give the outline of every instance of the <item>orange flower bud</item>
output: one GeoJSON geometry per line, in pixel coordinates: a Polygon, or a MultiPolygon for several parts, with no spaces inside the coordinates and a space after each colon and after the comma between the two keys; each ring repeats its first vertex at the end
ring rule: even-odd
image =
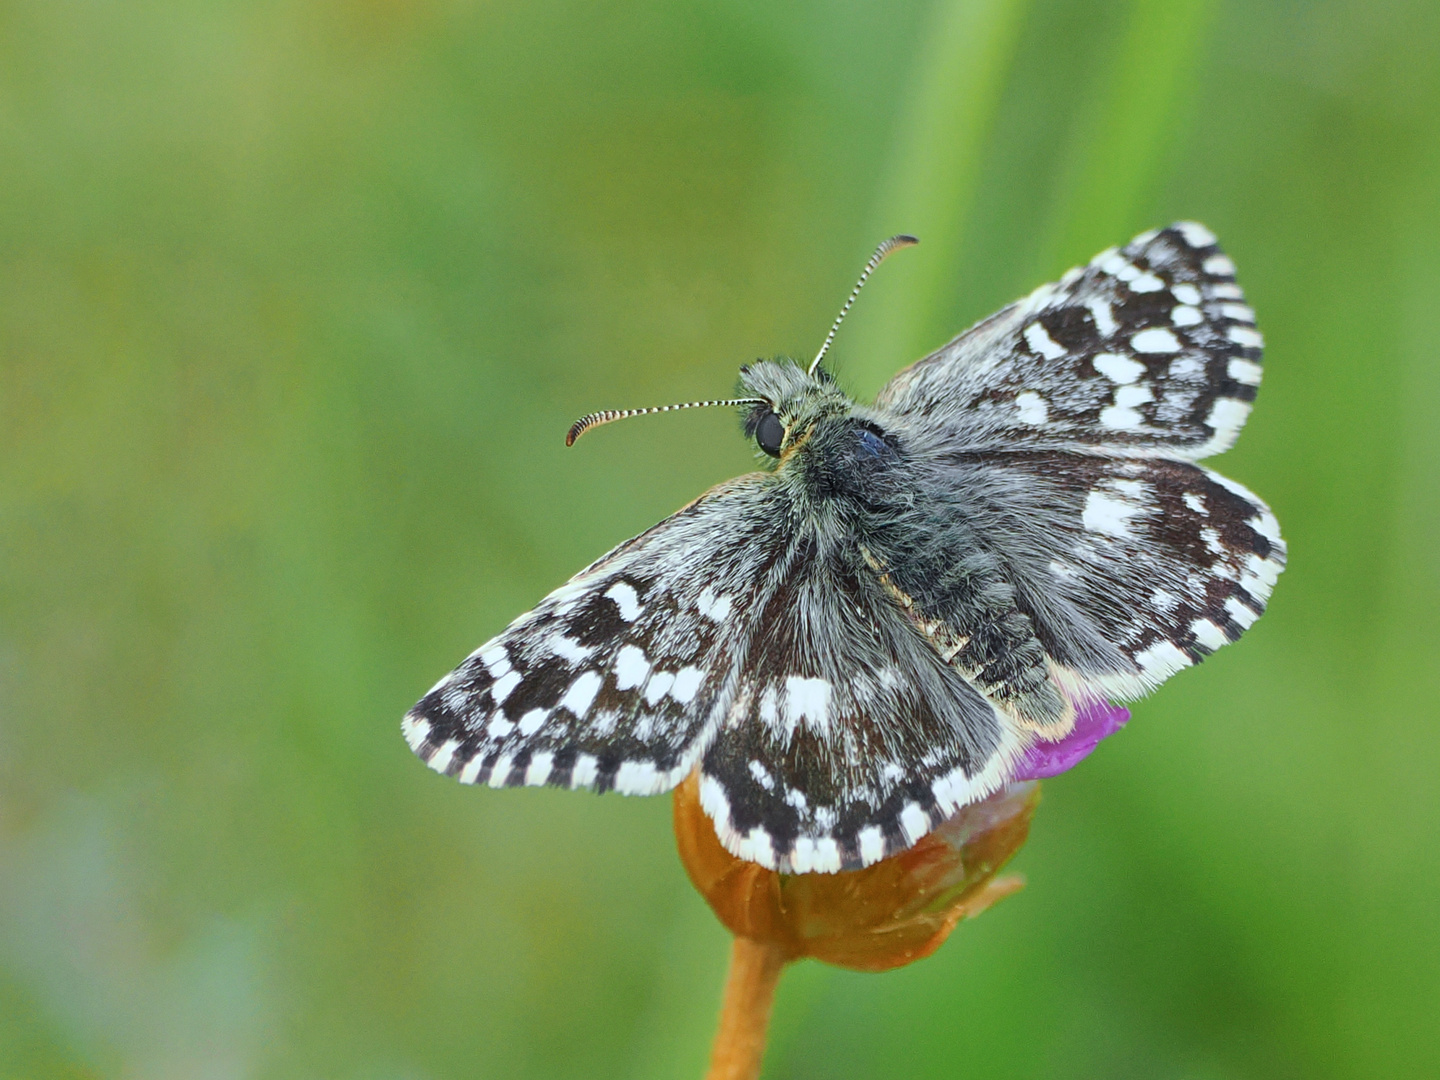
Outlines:
{"type": "Polygon", "coordinates": [[[680,855],[693,884],[733,935],[767,944],[786,960],[810,957],[855,970],[880,971],[902,966],[935,952],[961,918],[973,916],[1024,885],[1020,876],[996,877],[997,872],[1025,841],[1040,789],[1034,782],[1010,784],[985,800],[967,806],[907,850],[868,867],[849,872],[784,875],[732,855],[722,845],[698,799],[698,777],[692,774],[674,793],[674,824],[680,855]]]}

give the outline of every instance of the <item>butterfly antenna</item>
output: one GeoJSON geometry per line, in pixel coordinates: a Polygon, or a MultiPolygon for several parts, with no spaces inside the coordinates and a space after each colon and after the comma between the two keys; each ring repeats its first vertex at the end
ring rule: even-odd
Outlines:
{"type": "Polygon", "coordinates": [[[576,421],[569,430],[566,437],[566,445],[571,447],[581,435],[592,428],[618,420],[635,416],[694,408],[721,406],[731,406],[753,404],[766,404],[765,400],[758,398],[742,398],[736,399],[709,400],[645,408],[621,410],[606,410],[589,414],[576,421]]]}
{"type": "Polygon", "coordinates": [[[832,326],[807,373],[813,374],[828,350],[841,324],[868,278],[886,257],[896,250],[918,244],[919,239],[911,235],[901,234],[890,238],[881,243],[867,262],[862,273],[832,326]]]}

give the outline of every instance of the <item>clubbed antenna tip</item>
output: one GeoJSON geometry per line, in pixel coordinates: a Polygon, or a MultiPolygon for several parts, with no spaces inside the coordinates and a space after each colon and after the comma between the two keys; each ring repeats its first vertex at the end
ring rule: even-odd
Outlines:
{"type": "Polygon", "coordinates": [[[857,282],[834,322],[819,351],[808,369],[808,373],[813,374],[826,354],[842,322],[871,274],[887,256],[896,250],[919,244],[918,238],[907,234],[900,234],[883,241],[876,249],[866,264],[857,282]]]}
{"type": "Polygon", "coordinates": [[[569,429],[566,436],[566,446],[572,446],[579,437],[592,428],[617,420],[635,416],[694,408],[722,406],[765,404],[764,399],[754,398],[724,399],[701,401],[646,408],[621,410],[605,410],[589,414],[576,421],[569,429]]]}

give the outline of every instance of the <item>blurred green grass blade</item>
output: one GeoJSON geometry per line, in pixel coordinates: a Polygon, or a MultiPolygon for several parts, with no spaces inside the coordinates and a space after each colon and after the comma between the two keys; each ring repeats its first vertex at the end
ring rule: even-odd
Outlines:
{"type": "Polygon", "coordinates": [[[1166,223],[1139,220],[1153,195],[1167,154],[1187,114],[1201,62],[1206,54],[1216,6],[1213,0],[1133,0],[1128,14],[1126,31],[1111,63],[1105,68],[1089,107],[1077,116],[1076,133],[1037,270],[1037,282],[1147,227],[1166,223]]]}
{"type": "Polygon", "coordinates": [[[925,243],[924,259],[903,256],[887,267],[882,288],[871,287],[865,316],[849,329],[853,336],[845,373],[863,387],[874,387],[898,366],[935,344],[945,291],[961,256],[966,225],[973,208],[983,150],[1013,61],[1019,32],[1030,9],[1031,0],[943,0],[935,8],[929,30],[924,34],[908,97],[897,130],[895,150],[887,168],[872,232],[876,240],[897,232],[912,232],[925,243]]]}

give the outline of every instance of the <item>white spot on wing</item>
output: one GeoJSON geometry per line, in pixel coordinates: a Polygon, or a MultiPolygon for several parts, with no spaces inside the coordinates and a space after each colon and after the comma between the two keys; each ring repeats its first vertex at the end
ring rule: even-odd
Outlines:
{"type": "Polygon", "coordinates": [[[1027,390],[1017,395],[1015,402],[1019,415],[1019,419],[1024,423],[1037,426],[1046,424],[1048,420],[1048,410],[1044,398],[1036,392],[1027,390]]]}
{"type": "Polygon", "coordinates": [[[566,708],[577,717],[583,718],[590,708],[603,682],[602,676],[596,671],[587,671],[576,679],[558,703],[557,708],[566,708]]]}
{"type": "Polygon", "coordinates": [[[899,816],[899,823],[908,845],[912,846],[929,831],[930,823],[928,816],[916,802],[908,802],[899,816]]]}
{"type": "Polygon", "coordinates": [[[1153,392],[1147,383],[1137,385],[1124,385],[1117,388],[1114,395],[1114,399],[1117,405],[1124,407],[1132,407],[1153,401],[1153,392]]]}
{"type": "Polygon", "coordinates": [[[774,869],[776,862],[772,838],[762,826],[754,826],[737,843],[738,857],[774,869]]]}
{"type": "Polygon", "coordinates": [[[1253,309],[1246,305],[1238,303],[1223,303],[1220,309],[1223,317],[1242,322],[1255,323],[1255,314],[1253,309]]]}
{"type": "Polygon", "coordinates": [[[1236,597],[1228,597],[1223,605],[1233,621],[1243,630],[1248,629],[1258,618],[1258,614],[1236,597]]]}
{"type": "Polygon", "coordinates": [[[1191,664],[1191,659],[1172,642],[1163,640],[1134,655],[1134,659],[1148,677],[1158,680],[1163,680],[1191,664]]]}
{"type": "Polygon", "coordinates": [[[704,670],[691,666],[687,666],[676,673],[673,684],[670,690],[670,696],[682,705],[690,703],[694,698],[705,678],[704,670]]]}
{"type": "Polygon", "coordinates": [[[541,786],[545,784],[553,768],[554,756],[552,752],[539,752],[532,756],[525,773],[524,782],[526,786],[541,786]]]}
{"type": "Polygon", "coordinates": [[[438,747],[427,763],[429,767],[437,772],[443,773],[447,771],[453,759],[455,751],[460,745],[459,739],[448,739],[438,747]]]}
{"type": "Polygon", "coordinates": [[[418,752],[432,729],[429,721],[422,717],[412,714],[407,714],[401,722],[402,734],[412,751],[418,752]]]}
{"type": "Polygon", "coordinates": [[[493,703],[497,706],[501,705],[522,680],[522,676],[517,672],[512,670],[499,679],[490,687],[490,691],[493,703]]]}
{"type": "Polygon", "coordinates": [[[810,720],[812,728],[821,731],[829,730],[831,685],[826,679],[795,676],[787,676],[785,687],[785,707],[787,718],[791,723],[797,723],[802,719],[810,720]]]}
{"type": "Polygon", "coordinates": [[[1167,613],[1171,611],[1178,605],[1180,598],[1174,594],[1164,589],[1155,589],[1151,595],[1151,602],[1154,606],[1167,613]]]}
{"type": "Polygon", "coordinates": [[[1204,423],[1216,431],[1218,440],[1222,436],[1228,438],[1242,426],[1250,411],[1250,403],[1228,398],[1217,398],[1214,403],[1204,423]]]}
{"type": "Polygon", "coordinates": [[[655,794],[664,789],[667,778],[658,772],[653,762],[626,761],[621,763],[615,777],[615,791],[627,795],[648,795],[655,794]]]}
{"type": "Polygon", "coordinates": [[[1115,404],[1102,410],[1098,419],[1103,427],[1119,430],[1137,430],[1144,427],[1144,418],[1135,407],[1153,400],[1153,392],[1147,384],[1118,386],[1114,396],[1115,404]]]}
{"type": "Polygon", "coordinates": [[[493,767],[488,780],[488,786],[497,789],[502,788],[506,785],[513,763],[513,754],[501,754],[497,759],[493,767]]]}
{"type": "Polygon", "coordinates": [[[486,727],[487,736],[492,739],[503,739],[516,729],[516,724],[510,722],[503,712],[497,710],[492,716],[486,727]]]}
{"type": "Polygon", "coordinates": [[[1112,405],[1102,409],[1099,415],[1099,421],[1102,426],[1114,430],[1137,430],[1144,427],[1144,417],[1137,411],[1132,408],[1112,405]]]}
{"type": "Polygon", "coordinates": [[[1280,564],[1257,555],[1249,555],[1238,584],[1258,600],[1262,602],[1269,598],[1281,570],[1280,564]]]}
{"type": "Polygon", "coordinates": [[[1193,306],[1181,304],[1173,308],[1170,314],[1172,323],[1177,326],[1182,327],[1194,326],[1200,324],[1204,318],[1199,309],[1193,306]]]}
{"type": "Polygon", "coordinates": [[[593,755],[582,753],[577,758],[572,772],[571,789],[577,789],[592,786],[598,774],[598,761],[593,755]]]}
{"type": "Polygon", "coordinates": [[[728,798],[722,784],[710,775],[702,773],[700,780],[700,802],[703,809],[722,831],[731,829],[731,812],[728,798]]]}
{"type": "Polygon", "coordinates": [[[510,671],[509,657],[505,647],[499,644],[485,648],[478,656],[493,678],[498,680],[510,671]]]}
{"type": "Polygon", "coordinates": [[[767,686],[761,695],[758,708],[760,719],[773,731],[779,729],[779,719],[776,689],[772,686],[767,686]]]}
{"type": "Polygon", "coordinates": [[[1178,283],[1172,287],[1171,291],[1175,298],[1184,304],[1194,306],[1200,304],[1202,297],[1199,289],[1191,283],[1178,283]]]}
{"type": "Polygon", "coordinates": [[[1132,535],[1129,519],[1135,514],[1138,508],[1133,504],[1098,490],[1091,490],[1088,495],[1082,517],[1082,524],[1087,531],[1124,538],[1132,535]]]}
{"type": "Polygon", "coordinates": [[[675,675],[669,672],[657,671],[650,676],[644,694],[645,701],[652,706],[658,703],[670,690],[675,680],[675,675]]]}
{"type": "Polygon", "coordinates": [[[1211,650],[1216,650],[1228,643],[1228,639],[1221,628],[1209,620],[1201,618],[1191,623],[1191,630],[1199,644],[1211,650]]]}
{"type": "Polygon", "coordinates": [[[748,770],[756,782],[767,791],[773,791],[775,786],[775,779],[760,761],[752,759],[748,764],[748,770]]]}
{"type": "Polygon", "coordinates": [[[514,756],[504,753],[495,759],[494,766],[491,766],[489,783],[492,788],[504,788],[506,780],[510,779],[510,767],[514,762],[514,756]]]}
{"type": "Polygon", "coordinates": [[[1226,332],[1228,338],[1233,342],[1247,348],[1263,348],[1264,342],[1263,336],[1257,330],[1246,326],[1236,325],[1228,328],[1226,332]]]}
{"type": "Polygon", "coordinates": [[[1066,349],[1058,344],[1051,338],[1043,324],[1035,322],[1027,326],[1024,331],[1025,340],[1032,350],[1049,360],[1058,359],[1066,354],[1066,349]]]}
{"type": "Polygon", "coordinates": [[[458,781],[463,784],[474,784],[483,765],[485,751],[482,750],[473,755],[458,775],[458,781]]]}
{"type": "Polygon", "coordinates": [[[1095,298],[1087,302],[1086,306],[1091,313],[1100,336],[1107,338],[1114,334],[1118,327],[1109,302],[1102,298],[1095,298]]]}
{"type": "Polygon", "coordinates": [[[794,840],[790,858],[791,866],[791,872],[797,874],[809,873],[817,869],[815,862],[816,851],[814,842],[810,837],[800,836],[794,840]]]}
{"type": "Polygon", "coordinates": [[[1156,292],[1165,289],[1165,283],[1161,278],[1151,273],[1147,272],[1140,275],[1128,283],[1129,287],[1133,292],[1142,293],[1156,292]]]}
{"type": "Polygon", "coordinates": [[[1222,254],[1216,254],[1207,258],[1202,265],[1203,270],[1210,275],[1220,277],[1234,277],[1236,270],[1235,265],[1230,258],[1222,254]]]}
{"type": "Polygon", "coordinates": [[[1251,361],[1238,357],[1233,357],[1228,361],[1227,373],[1232,380],[1246,385],[1257,386],[1261,381],[1263,372],[1261,366],[1251,361]]]}
{"type": "Polygon", "coordinates": [[[1132,348],[1137,352],[1162,354],[1178,352],[1182,346],[1171,330],[1161,327],[1156,327],[1141,331],[1132,336],[1131,341],[1132,348]]]}
{"type": "Polygon", "coordinates": [[[555,656],[577,663],[588,659],[594,650],[584,646],[577,641],[561,634],[555,634],[546,639],[545,646],[555,656]]]}
{"type": "Polygon", "coordinates": [[[1127,384],[1135,382],[1146,370],[1145,365],[1131,358],[1115,353],[1100,353],[1093,358],[1092,363],[1096,371],[1118,384],[1127,384]]]}
{"type": "Polygon", "coordinates": [[[639,600],[638,594],[632,585],[624,581],[617,581],[603,594],[615,602],[623,619],[628,622],[632,622],[639,617],[643,610],[639,600]]]}
{"type": "Polygon", "coordinates": [[[1206,227],[1196,222],[1190,221],[1178,222],[1175,227],[1192,248],[1202,248],[1211,246],[1217,243],[1217,237],[1206,227]]]}
{"type": "Polygon", "coordinates": [[[1208,509],[1204,501],[1203,497],[1190,493],[1186,493],[1183,497],[1183,501],[1188,508],[1197,513],[1203,515],[1208,515],[1208,509]]]}
{"type": "Polygon", "coordinates": [[[721,622],[728,618],[732,610],[733,602],[729,596],[717,596],[708,585],[701,593],[696,602],[699,613],[715,622],[721,622]]]}
{"type": "Polygon", "coordinates": [[[1140,275],[1140,271],[1121,254],[1112,249],[1099,264],[1102,270],[1124,281],[1131,281],[1140,275]]]}
{"type": "Polygon", "coordinates": [[[863,864],[868,866],[883,859],[885,848],[883,831],[877,826],[869,826],[859,831],[857,838],[860,856],[863,864]]]}
{"type": "Polygon", "coordinates": [[[614,663],[615,685],[618,690],[627,690],[641,686],[649,673],[650,667],[644,652],[634,645],[625,645],[619,649],[614,663]]]}
{"type": "Polygon", "coordinates": [[[536,708],[528,711],[520,718],[516,725],[521,734],[526,737],[531,736],[537,732],[545,722],[549,715],[549,710],[536,708]]]}
{"type": "Polygon", "coordinates": [[[842,863],[841,856],[837,841],[832,837],[827,836],[819,839],[816,845],[812,865],[815,872],[834,873],[841,869],[842,863]]]}

